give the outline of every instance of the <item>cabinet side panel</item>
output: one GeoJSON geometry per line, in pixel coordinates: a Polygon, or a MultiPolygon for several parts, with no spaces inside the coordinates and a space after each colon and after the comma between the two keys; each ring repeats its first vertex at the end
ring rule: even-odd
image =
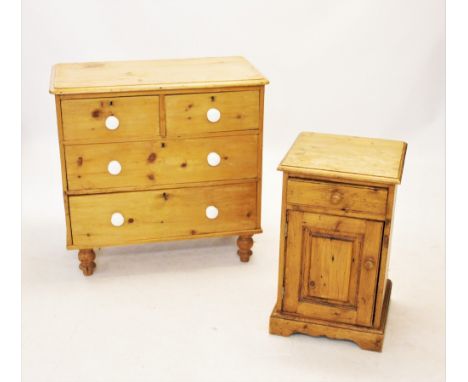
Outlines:
{"type": "Polygon", "coordinates": [[[278,293],[276,307],[276,311],[281,312],[282,308],[284,289],[285,255],[285,250],[286,246],[285,243],[287,232],[287,211],[286,207],[287,201],[286,202],[287,191],[288,177],[288,173],[284,172],[283,175],[282,201],[281,214],[280,237],[279,263],[278,276],[278,293]]]}
{"type": "Polygon", "coordinates": [[[384,302],[385,293],[387,281],[388,267],[389,260],[390,242],[393,215],[396,195],[396,186],[390,186],[388,190],[387,205],[385,224],[382,237],[381,254],[379,271],[377,293],[376,291],[375,312],[373,325],[376,329],[380,327],[382,322],[382,313],[384,302]]]}
{"type": "Polygon", "coordinates": [[[298,211],[289,211],[287,215],[288,219],[287,229],[286,246],[284,265],[285,288],[284,293],[283,306],[282,310],[291,313],[296,313],[298,309],[298,292],[300,288],[301,264],[300,258],[302,257],[303,223],[303,213],[298,211]]]}
{"type": "Polygon", "coordinates": [[[261,223],[262,189],[262,174],[263,152],[263,130],[264,108],[264,86],[259,89],[259,126],[257,142],[258,147],[257,156],[257,176],[258,180],[257,187],[257,227],[261,229],[261,223]]]}
{"type": "Polygon", "coordinates": [[[69,211],[69,206],[67,193],[68,187],[66,168],[65,155],[63,141],[63,127],[62,123],[61,100],[61,96],[55,96],[57,122],[59,143],[59,147],[61,166],[62,188],[62,192],[64,200],[64,206],[66,222],[66,242],[67,246],[73,245],[69,211]]]}

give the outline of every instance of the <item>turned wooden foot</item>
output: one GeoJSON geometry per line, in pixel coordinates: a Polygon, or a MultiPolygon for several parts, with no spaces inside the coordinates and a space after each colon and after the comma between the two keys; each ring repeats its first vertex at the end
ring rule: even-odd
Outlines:
{"type": "Polygon", "coordinates": [[[237,238],[238,253],[241,262],[248,262],[251,255],[252,255],[252,251],[251,249],[253,245],[253,242],[252,235],[242,235],[237,238]]]}
{"type": "Polygon", "coordinates": [[[89,276],[93,274],[95,267],[96,269],[96,264],[94,261],[96,257],[95,253],[93,249],[81,249],[80,251],[79,249],[78,257],[80,262],[80,266],[79,267],[82,271],[85,276],[89,276]]]}

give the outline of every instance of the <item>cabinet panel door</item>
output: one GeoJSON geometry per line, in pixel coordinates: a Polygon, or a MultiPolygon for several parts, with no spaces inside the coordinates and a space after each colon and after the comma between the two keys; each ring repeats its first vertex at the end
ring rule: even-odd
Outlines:
{"type": "Polygon", "coordinates": [[[367,220],[316,214],[297,211],[288,211],[288,222],[285,270],[285,293],[283,303],[284,311],[322,320],[326,320],[366,326],[372,325],[375,292],[377,280],[383,223],[367,220]]]}

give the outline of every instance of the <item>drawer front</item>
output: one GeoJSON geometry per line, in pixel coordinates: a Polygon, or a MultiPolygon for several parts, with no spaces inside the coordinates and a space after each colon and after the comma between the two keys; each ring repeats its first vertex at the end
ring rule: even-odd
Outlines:
{"type": "Polygon", "coordinates": [[[289,180],[287,188],[287,202],[290,204],[295,204],[308,206],[321,212],[333,212],[344,215],[363,215],[382,220],[385,219],[387,196],[387,190],[382,188],[376,188],[337,184],[297,180],[289,180]]]}
{"type": "Polygon", "coordinates": [[[80,145],[65,146],[68,185],[70,191],[128,187],[140,188],[158,185],[222,180],[255,178],[257,174],[257,135],[245,135],[236,137],[221,137],[160,141],[133,142],[106,144],[80,145]]]}
{"type": "Polygon", "coordinates": [[[159,135],[159,96],[136,96],[134,97],[122,97],[91,99],[84,99],[62,100],[61,104],[64,141],[90,141],[103,142],[116,140],[137,139],[150,139],[159,135]]]}
{"type": "Polygon", "coordinates": [[[256,182],[242,184],[211,187],[196,187],[176,189],[79,196],[69,196],[70,216],[74,246],[91,247],[126,244],[135,242],[187,237],[206,234],[249,230],[257,228],[256,203],[256,182]]]}
{"type": "Polygon", "coordinates": [[[168,136],[179,136],[208,133],[254,129],[258,129],[259,121],[259,90],[248,91],[195,94],[165,96],[166,112],[166,128],[168,136]]]}

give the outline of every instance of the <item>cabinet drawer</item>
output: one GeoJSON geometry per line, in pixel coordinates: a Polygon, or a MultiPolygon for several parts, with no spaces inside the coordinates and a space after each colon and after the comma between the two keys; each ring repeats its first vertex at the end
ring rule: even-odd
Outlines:
{"type": "Polygon", "coordinates": [[[105,144],[79,145],[66,146],[65,151],[68,185],[70,191],[81,190],[131,187],[135,188],[159,185],[222,180],[255,178],[257,174],[257,135],[245,135],[237,137],[221,137],[159,141],[133,142],[105,144]]]}
{"type": "Polygon", "coordinates": [[[93,247],[131,243],[135,242],[187,237],[206,234],[257,229],[256,198],[257,183],[251,183],[210,187],[196,187],[155,191],[146,191],[69,197],[70,216],[74,246],[93,247]],[[218,212],[217,217],[207,217],[207,208],[209,213],[218,212]]]}
{"type": "Polygon", "coordinates": [[[212,93],[177,95],[165,96],[166,112],[166,128],[168,136],[178,136],[241,130],[258,129],[259,121],[259,91],[248,91],[212,93]]]}
{"type": "Polygon", "coordinates": [[[134,97],[121,97],[90,99],[61,100],[64,141],[93,141],[100,142],[131,139],[149,139],[159,135],[159,96],[136,96],[134,97]]]}
{"type": "Polygon", "coordinates": [[[287,187],[287,202],[290,204],[295,204],[308,206],[320,212],[332,212],[344,215],[368,216],[372,218],[383,220],[385,219],[387,196],[387,190],[383,188],[364,187],[331,183],[325,183],[309,181],[295,180],[289,180],[287,187]]]}

